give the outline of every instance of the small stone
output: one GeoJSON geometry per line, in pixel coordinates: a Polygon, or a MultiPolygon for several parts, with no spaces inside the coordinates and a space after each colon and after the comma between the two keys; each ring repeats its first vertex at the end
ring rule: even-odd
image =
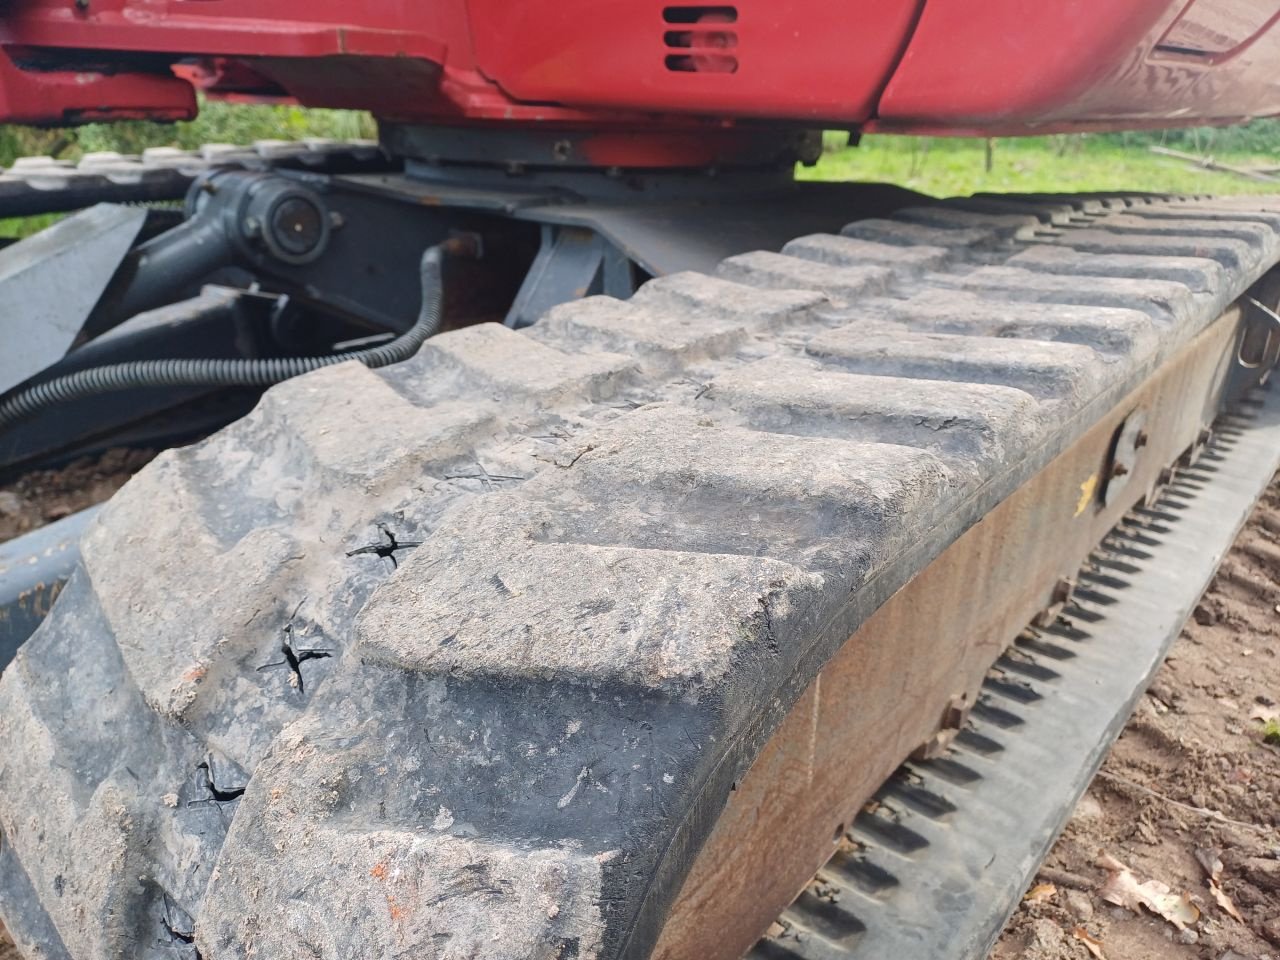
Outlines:
{"type": "Polygon", "coordinates": [[[1096,798],[1087,791],[1079,800],[1073,812],[1073,818],[1084,820],[1092,820],[1101,818],[1103,814],[1102,806],[1096,798]]]}
{"type": "Polygon", "coordinates": [[[19,513],[25,505],[23,499],[16,494],[10,491],[0,491],[0,515],[15,515],[19,513]]]}
{"type": "Polygon", "coordinates": [[[1066,889],[1064,896],[1065,907],[1072,915],[1076,919],[1082,923],[1086,923],[1091,920],[1094,914],[1094,906],[1089,895],[1080,890],[1066,889]]]}
{"type": "Polygon", "coordinates": [[[1199,936],[1197,932],[1190,928],[1183,928],[1177,935],[1177,941],[1185,945],[1193,945],[1199,942],[1199,936]]]}
{"type": "Polygon", "coordinates": [[[161,798],[162,801],[165,806],[171,808],[176,808],[178,805],[178,798],[177,793],[165,793],[161,798]]]}
{"type": "Polygon", "coordinates": [[[1276,946],[1280,946],[1280,914],[1265,921],[1261,926],[1261,931],[1264,937],[1271,943],[1276,946]]]}

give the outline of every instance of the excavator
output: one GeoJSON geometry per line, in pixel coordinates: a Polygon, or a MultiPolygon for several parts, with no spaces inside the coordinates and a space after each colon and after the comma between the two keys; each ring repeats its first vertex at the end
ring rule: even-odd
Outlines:
{"type": "Polygon", "coordinates": [[[4,544],[0,572],[0,917],[26,959],[733,960],[978,960],[985,955],[1280,460],[1280,405],[1267,380],[1280,352],[1280,199],[1125,193],[929,196],[887,184],[796,182],[822,151],[821,132],[997,137],[1232,124],[1280,112],[1280,11],[1265,0],[521,0],[3,0],[0,4],[0,122],[45,126],[192,119],[203,99],[365,110],[378,120],[377,142],[310,140],[20,160],[0,175],[0,218],[61,214],[49,228],[0,248],[0,467],[8,477],[122,445],[163,451],[106,503],[4,544]]]}

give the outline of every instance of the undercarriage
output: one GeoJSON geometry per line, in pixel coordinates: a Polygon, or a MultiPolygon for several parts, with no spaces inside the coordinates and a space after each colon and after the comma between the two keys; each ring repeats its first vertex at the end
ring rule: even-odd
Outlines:
{"type": "Polygon", "coordinates": [[[0,561],[0,650],[15,657],[0,681],[0,736],[30,748],[0,757],[0,910],[23,950],[49,957],[957,957],[982,957],[1276,465],[1277,411],[1266,378],[1280,351],[1280,207],[1265,200],[1133,195],[928,197],[886,185],[795,185],[788,173],[804,137],[775,153],[752,142],[722,167],[637,173],[577,163],[573,138],[458,138],[391,126],[396,163],[365,143],[95,161],[76,171],[31,163],[0,180],[0,216],[89,208],[0,252],[0,299],[39,305],[43,322],[0,367],[0,463],[11,473],[127,442],[172,446],[102,508],[4,545],[0,561]]]}

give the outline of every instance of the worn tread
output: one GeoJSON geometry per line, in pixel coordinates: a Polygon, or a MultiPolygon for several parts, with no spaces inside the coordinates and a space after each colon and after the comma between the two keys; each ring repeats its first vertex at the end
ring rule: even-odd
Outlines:
{"type": "Polygon", "coordinates": [[[23,950],[48,957],[292,957],[423,954],[451,957],[642,957],[727,791],[815,670],[881,600],[1211,321],[1280,257],[1280,216],[1267,204],[1158,198],[1021,196],[923,206],[726,261],[715,277],[685,272],[648,283],[626,304],[598,296],[560,306],[527,332],[486,324],[440,335],[408,362],[376,372],[352,364],[329,368],[269,390],[252,414],[200,444],[161,455],[105,507],[83,545],[84,566],[0,683],[0,735],[28,749],[0,757],[0,912],[39,900],[43,913],[19,927],[23,950]]]}

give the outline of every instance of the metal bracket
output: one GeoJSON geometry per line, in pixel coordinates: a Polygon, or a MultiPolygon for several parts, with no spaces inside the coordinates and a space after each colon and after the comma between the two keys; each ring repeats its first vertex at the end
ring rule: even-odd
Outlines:
{"type": "Polygon", "coordinates": [[[1127,486],[1136,465],[1141,449],[1147,445],[1148,436],[1145,430],[1146,412],[1138,408],[1128,415],[1118,428],[1105,474],[1101,495],[1104,506],[1110,506],[1127,486]]]}
{"type": "Polygon", "coordinates": [[[85,323],[139,234],[148,213],[143,208],[101,204],[62,220],[46,230],[0,250],[0,302],[6,306],[0,314],[0,394],[12,388],[62,359],[78,338],[85,323]],[[67,283],[68,275],[76,277],[74,283],[67,283]]]}
{"type": "Polygon", "coordinates": [[[505,322],[507,326],[517,329],[531,325],[550,308],[561,303],[603,293],[622,298],[628,297],[634,292],[636,284],[629,258],[590,228],[544,224],[541,228],[541,246],[507,315],[505,322]]]}

